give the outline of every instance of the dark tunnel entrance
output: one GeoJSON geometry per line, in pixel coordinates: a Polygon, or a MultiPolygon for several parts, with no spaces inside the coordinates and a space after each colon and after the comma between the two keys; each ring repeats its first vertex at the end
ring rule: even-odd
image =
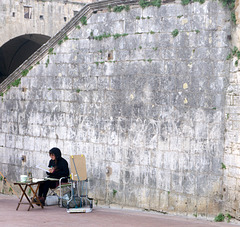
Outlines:
{"type": "Polygon", "coordinates": [[[27,34],[25,35],[19,36],[15,38],[10,40],[2,46],[0,48],[0,84],[4,80],[17,68],[41,46],[51,38],[48,36],[37,34],[27,34]]]}

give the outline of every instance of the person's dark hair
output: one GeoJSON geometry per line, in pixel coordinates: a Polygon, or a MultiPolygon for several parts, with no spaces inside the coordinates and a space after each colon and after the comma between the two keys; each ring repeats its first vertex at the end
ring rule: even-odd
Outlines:
{"type": "Polygon", "coordinates": [[[58,161],[61,157],[61,152],[59,148],[53,147],[55,148],[50,149],[49,151],[49,155],[52,154],[54,154],[56,159],[55,160],[55,166],[57,169],[57,163],[58,161]]]}
{"type": "Polygon", "coordinates": [[[50,149],[49,154],[54,154],[56,158],[56,160],[57,160],[61,158],[61,152],[59,148],[53,147],[55,148],[50,149]]]}

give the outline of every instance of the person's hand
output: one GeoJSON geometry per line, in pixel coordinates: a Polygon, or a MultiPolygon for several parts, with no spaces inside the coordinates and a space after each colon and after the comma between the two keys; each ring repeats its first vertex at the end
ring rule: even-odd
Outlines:
{"type": "Polygon", "coordinates": [[[54,172],[54,168],[53,167],[49,169],[49,172],[52,173],[54,172]]]}

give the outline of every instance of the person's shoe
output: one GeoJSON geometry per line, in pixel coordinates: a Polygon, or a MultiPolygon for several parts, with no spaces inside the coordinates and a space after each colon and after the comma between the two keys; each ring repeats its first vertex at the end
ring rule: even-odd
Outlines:
{"type": "MultiPolygon", "coordinates": [[[[40,197],[39,199],[42,205],[45,206],[45,198],[44,197],[40,197]]],[[[40,205],[40,204],[39,203],[39,205],[40,205]]]]}

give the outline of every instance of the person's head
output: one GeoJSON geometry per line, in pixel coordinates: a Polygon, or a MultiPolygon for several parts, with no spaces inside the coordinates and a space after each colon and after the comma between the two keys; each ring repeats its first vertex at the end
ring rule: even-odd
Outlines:
{"type": "Polygon", "coordinates": [[[53,161],[54,159],[54,161],[59,159],[60,157],[61,159],[61,152],[59,148],[53,147],[55,148],[52,148],[49,152],[49,156],[50,156],[53,161]]]}

